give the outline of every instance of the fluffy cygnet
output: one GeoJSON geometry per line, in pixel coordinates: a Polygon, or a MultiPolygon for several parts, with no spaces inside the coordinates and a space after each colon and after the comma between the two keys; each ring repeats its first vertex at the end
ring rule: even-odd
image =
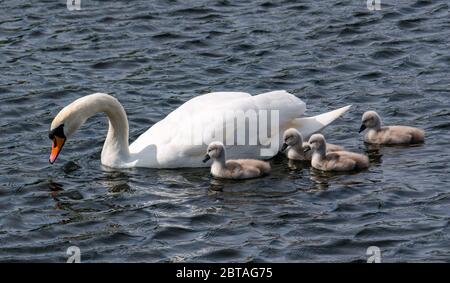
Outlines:
{"type": "Polygon", "coordinates": [[[326,152],[326,141],[323,135],[319,134],[315,134],[310,137],[309,142],[309,146],[305,146],[305,151],[313,150],[313,153],[311,163],[311,167],[324,171],[349,171],[367,168],[369,165],[369,160],[367,156],[360,154],[346,151],[326,152]]]}
{"type": "Polygon", "coordinates": [[[368,130],[364,137],[364,141],[367,143],[376,144],[407,144],[424,143],[424,131],[420,129],[406,126],[381,126],[382,122],[380,116],[374,111],[368,111],[363,114],[362,119],[362,123],[361,127],[359,131],[360,133],[367,128],[368,130]]]}
{"type": "Polygon", "coordinates": [[[219,142],[213,142],[209,144],[209,145],[203,162],[207,162],[211,158],[213,161],[211,168],[211,173],[214,177],[228,179],[246,179],[260,177],[269,173],[271,169],[270,163],[259,160],[248,159],[226,160],[226,153],[225,148],[223,144],[219,142]]]}
{"type": "MultiPolygon", "coordinates": [[[[303,141],[303,137],[301,133],[297,129],[293,128],[289,128],[284,132],[283,139],[283,144],[281,148],[281,152],[284,152],[287,158],[291,160],[311,160],[312,156],[312,151],[305,152],[304,149],[309,144],[303,141]]],[[[327,143],[326,148],[327,152],[340,151],[345,149],[341,146],[336,145],[327,143]]]]}

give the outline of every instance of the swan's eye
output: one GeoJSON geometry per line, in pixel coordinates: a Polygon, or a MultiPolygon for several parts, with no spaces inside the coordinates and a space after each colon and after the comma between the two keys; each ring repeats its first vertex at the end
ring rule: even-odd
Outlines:
{"type": "Polygon", "coordinates": [[[55,137],[59,137],[64,138],[66,137],[64,133],[64,128],[63,130],[64,124],[61,124],[56,128],[50,131],[49,134],[49,139],[53,140],[55,137]]]}

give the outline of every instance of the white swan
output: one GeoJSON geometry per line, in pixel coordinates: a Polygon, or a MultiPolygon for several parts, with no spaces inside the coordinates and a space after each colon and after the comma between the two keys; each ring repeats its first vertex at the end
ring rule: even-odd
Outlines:
{"type": "Polygon", "coordinates": [[[245,159],[227,160],[225,146],[220,142],[211,142],[208,147],[203,162],[206,162],[210,159],[214,160],[211,166],[211,173],[214,177],[226,179],[247,179],[261,177],[270,173],[271,167],[269,163],[264,161],[252,159],[245,159]]]}
{"type": "Polygon", "coordinates": [[[226,134],[221,138],[217,139],[217,129],[223,132],[224,128],[224,121],[216,118],[225,117],[226,122],[232,121],[233,126],[240,113],[253,113],[257,118],[261,118],[263,111],[276,111],[278,116],[277,132],[273,133],[256,144],[230,146],[228,150],[229,157],[268,159],[279,153],[281,137],[285,129],[293,127],[298,130],[306,137],[322,129],[348,110],[350,106],[345,107],[313,117],[302,117],[306,109],[305,103],[295,96],[285,91],[274,91],[254,96],[241,92],[216,92],[198,96],[188,101],[169,114],[162,120],[155,124],[138,138],[129,147],[128,138],[128,123],[126,113],[118,100],[107,94],[97,93],[80,98],[76,100],[61,110],[51,123],[49,137],[53,142],[52,149],[49,161],[53,163],[59,155],[64,144],[88,118],[99,112],[105,112],[109,119],[109,127],[106,139],[104,143],[101,155],[101,163],[106,166],[117,168],[144,167],[157,168],[203,167],[210,166],[201,162],[201,158],[209,143],[215,140],[225,142],[229,147],[229,141],[238,133],[244,133],[248,140],[254,140],[263,133],[258,127],[256,131],[250,130],[246,123],[237,123],[234,131],[226,129],[226,134]],[[198,141],[199,131],[204,140],[198,141]],[[262,149],[266,150],[264,155],[260,154],[262,149]]]}

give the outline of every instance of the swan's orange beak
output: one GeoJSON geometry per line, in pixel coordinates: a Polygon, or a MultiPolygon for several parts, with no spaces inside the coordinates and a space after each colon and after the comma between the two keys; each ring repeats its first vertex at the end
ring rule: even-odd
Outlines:
{"type": "Polygon", "coordinates": [[[54,135],[53,140],[51,154],[50,153],[49,161],[52,165],[53,164],[57,158],[66,140],[66,138],[62,138],[54,135]]]}

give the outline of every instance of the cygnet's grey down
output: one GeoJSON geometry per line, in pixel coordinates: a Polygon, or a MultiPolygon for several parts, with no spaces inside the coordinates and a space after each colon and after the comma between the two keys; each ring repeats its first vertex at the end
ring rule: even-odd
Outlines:
{"type": "Polygon", "coordinates": [[[362,119],[362,124],[359,131],[360,133],[366,129],[368,130],[364,137],[364,142],[372,144],[384,144],[388,145],[399,144],[409,144],[424,143],[424,131],[420,129],[412,127],[406,126],[382,126],[382,122],[380,116],[374,111],[368,111],[363,114],[362,119]]]}
{"type": "MultiPolygon", "coordinates": [[[[284,132],[283,139],[283,144],[281,148],[281,152],[284,152],[287,158],[291,160],[305,160],[310,161],[312,157],[312,151],[304,152],[304,147],[308,145],[308,143],[303,141],[303,137],[301,133],[297,129],[293,128],[289,128],[284,132]]],[[[328,152],[341,151],[345,149],[341,146],[336,145],[327,143],[326,148],[328,152]]]]}
{"type": "Polygon", "coordinates": [[[260,177],[269,174],[271,167],[269,163],[261,160],[248,159],[226,160],[226,152],[225,148],[223,144],[219,142],[213,142],[209,144],[209,145],[203,162],[207,162],[210,158],[214,161],[211,166],[211,173],[214,177],[228,179],[247,179],[260,177]]]}
{"type": "Polygon", "coordinates": [[[311,167],[324,171],[347,171],[358,170],[368,168],[369,164],[369,160],[367,156],[360,154],[347,151],[343,151],[329,152],[326,151],[326,141],[323,135],[319,134],[315,134],[310,137],[309,141],[309,145],[305,147],[305,151],[313,150],[313,153],[311,163],[311,167]]]}

